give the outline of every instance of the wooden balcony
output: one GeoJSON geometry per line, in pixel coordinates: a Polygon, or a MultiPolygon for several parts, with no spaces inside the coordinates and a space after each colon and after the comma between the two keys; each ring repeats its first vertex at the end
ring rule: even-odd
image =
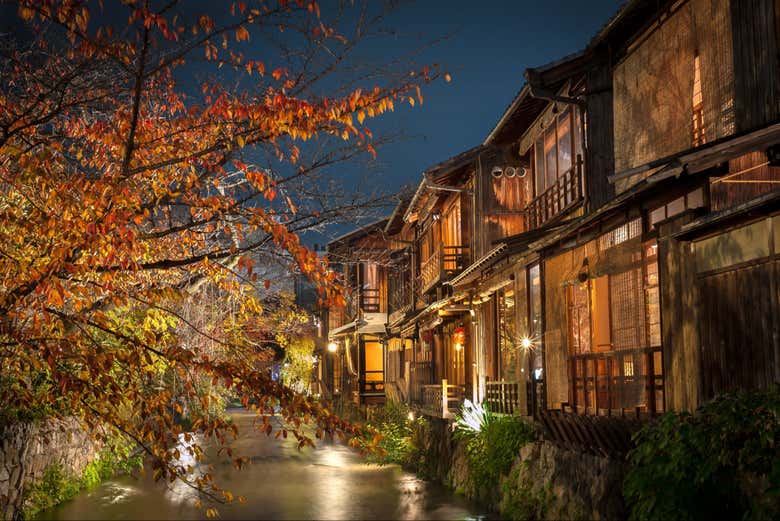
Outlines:
{"type": "Polygon", "coordinates": [[[488,407],[491,412],[510,415],[520,414],[526,411],[520,411],[520,392],[525,385],[518,382],[500,380],[502,381],[489,381],[485,383],[485,397],[484,402],[488,407]]]}
{"type": "Polygon", "coordinates": [[[535,229],[550,221],[580,202],[583,196],[582,187],[582,173],[581,166],[573,166],[557,179],[555,183],[544,192],[532,200],[523,211],[527,230],[535,229]]]}
{"type": "Polygon", "coordinates": [[[624,416],[634,414],[654,415],[663,412],[664,403],[663,390],[664,381],[661,364],[661,347],[642,348],[575,355],[570,358],[572,380],[571,405],[575,412],[600,415],[615,415],[624,416]]]}
{"type": "Polygon", "coordinates": [[[448,384],[445,378],[440,384],[422,385],[422,402],[420,405],[420,411],[427,415],[442,418],[449,418],[453,417],[462,404],[465,396],[465,387],[452,384],[448,384]]]}
{"type": "Polygon", "coordinates": [[[379,289],[375,289],[360,289],[359,294],[360,307],[364,312],[371,313],[376,313],[381,312],[381,308],[380,293],[379,289]]]}
{"type": "Polygon", "coordinates": [[[468,247],[462,246],[441,246],[433,252],[431,256],[421,263],[417,286],[421,295],[426,292],[438,283],[447,280],[462,271],[469,263],[469,254],[468,247]]]}
{"type": "Polygon", "coordinates": [[[390,274],[388,278],[388,312],[390,316],[388,321],[391,323],[400,318],[412,308],[414,302],[412,290],[412,282],[410,269],[399,266],[398,271],[390,274]]]}

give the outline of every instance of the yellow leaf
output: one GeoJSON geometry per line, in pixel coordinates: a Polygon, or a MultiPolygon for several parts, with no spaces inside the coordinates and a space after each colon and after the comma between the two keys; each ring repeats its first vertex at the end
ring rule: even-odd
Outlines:
{"type": "Polygon", "coordinates": [[[240,147],[244,147],[245,145],[245,140],[243,136],[238,136],[237,139],[238,144],[240,147]]]}

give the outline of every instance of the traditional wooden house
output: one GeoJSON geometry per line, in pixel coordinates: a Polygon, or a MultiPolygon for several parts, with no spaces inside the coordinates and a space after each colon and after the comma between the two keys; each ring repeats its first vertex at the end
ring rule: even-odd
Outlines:
{"type": "Polygon", "coordinates": [[[387,276],[391,246],[384,234],[387,218],[347,234],[329,243],[326,249],[329,261],[342,267],[342,278],[346,291],[346,306],[342,308],[332,308],[328,311],[327,326],[328,349],[332,357],[330,377],[334,396],[346,397],[359,405],[383,403],[385,398],[384,336],[387,319],[387,276]]]}
{"type": "Polygon", "coordinates": [[[483,144],[427,170],[415,194],[384,225],[383,236],[398,238],[388,252],[390,266],[386,366],[391,367],[394,399],[411,401],[430,414],[448,416],[464,397],[486,402],[499,412],[536,415],[552,409],[595,415],[651,415],[672,409],[692,409],[723,390],[764,386],[780,380],[780,71],[778,64],[780,5],[776,1],[684,0],[669,2],[631,0],[617,13],[581,52],[545,66],[526,70],[526,83],[483,144]]]}
{"type": "Polygon", "coordinates": [[[447,282],[458,275],[470,262],[472,249],[473,176],[474,166],[483,148],[477,147],[432,167],[424,172],[422,182],[404,210],[389,222],[401,232],[403,248],[397,252],[398,260],[407,267],[396,271],[407,286],[405,290],[397,293],[399,300],[393,303],[389,325],[390,343],[404,346],[405,360],[408,365],[408,401],[420,409],[437,416],[446,416],[459,407],[465,397],[471,397],[474,378],[473,362],[471,309],[465,301],[467,294],[454,294],[447,282]]]}
{"type": "MultiPolygon", "coordinates": [[[[544,358],[547,407],[593,414],[654,414],[670,409],[691,409],[723,390],[765,386],[780,377],[776,238],[780,171],[777,166],[780,106],[776,1],[758,1],[746,6],[735,0],[692,0],[673,2],[630,1],[592,41],[584,54],[590,70],[609,72],[611,110],[604,110],[597,125],[586,107],[589,156],[613,157],[597,175],[609,181],[605,203],[532,245],[542,253],[544,288],[544,358]]],[[[549,80],[532,71],[528,79],[543,85],[549,80]]],[[[591,95],[590,88],[582,94],[586,104],[591,95]]]]}

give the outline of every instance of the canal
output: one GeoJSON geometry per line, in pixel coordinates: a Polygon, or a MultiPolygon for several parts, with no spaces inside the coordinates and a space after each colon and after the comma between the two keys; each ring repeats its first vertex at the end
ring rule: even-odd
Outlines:
{"type": "MultiPolygon", "coordinates": [[[[252,414],[242,411],[233,411],[232,415],[240,430],[240,437],[233,444],[237,454],[249,457],[252,462],[241,470],[235,470],[225,459],[215,464],[214,473],[217,483],[236,495],[244,495],[248,501],[244,504],[219,505],[219,518],[227,519],[485,519],[486,512],[456,496],[443,487],[424,481],[394,465],[380,466],[366,463],[351,449],[341,444],[321,442],[316,449],[297,450],[294,439],[276,440],[252,430],[252,414]]],[[[61,520],[188,519],[204,519],[204,513],[193,506],[196,492],[182,483],[166,484],[153,481],[148,471],[143,477],[122,476],[103,483],[95,489],[83,492],[72,500],[40,515],[39,519],[61,520]]]]}

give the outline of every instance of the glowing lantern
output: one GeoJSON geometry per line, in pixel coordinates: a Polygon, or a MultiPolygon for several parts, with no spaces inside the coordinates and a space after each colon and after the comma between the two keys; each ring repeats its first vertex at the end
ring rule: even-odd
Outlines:
{"type": "Polygon", "coordinates": [[[458,326],[453,332],[453,342],[457,345],[461,345],[465,344],[466,335],[465,334],[465,330],[463,326],[458,326]]]}

